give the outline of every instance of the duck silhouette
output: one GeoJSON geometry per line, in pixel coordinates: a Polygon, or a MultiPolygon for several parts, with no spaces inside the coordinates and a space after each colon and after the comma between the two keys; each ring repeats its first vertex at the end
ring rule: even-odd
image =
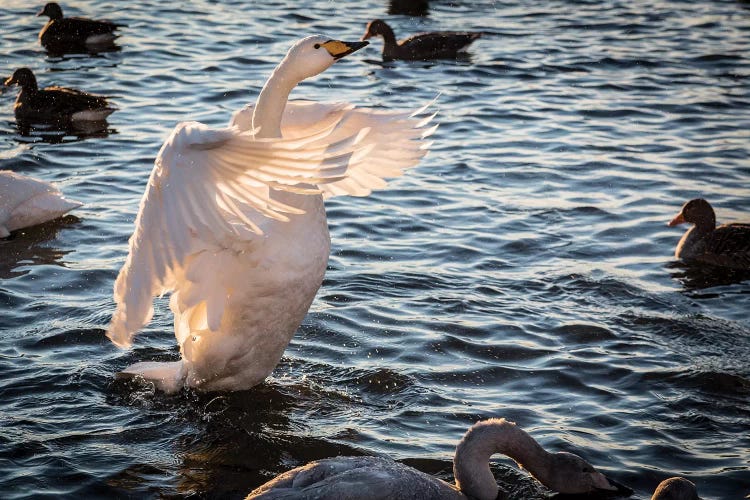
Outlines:
{"type": "Polygon", "coordinates": [[[362,41],[375,37],[382,37],[384,41],[382,55],[383,61],[398,60],[410,60],[453,59],[457,58],[461,52],[465,51],[471,43],[481,37],[481,33],[475,32],[432,32],[417,34],[403,40],[397,41],[394,33],[390,26],[382,20],[376,19],[367,24],[365,33],[362,37],[362,41]]]}

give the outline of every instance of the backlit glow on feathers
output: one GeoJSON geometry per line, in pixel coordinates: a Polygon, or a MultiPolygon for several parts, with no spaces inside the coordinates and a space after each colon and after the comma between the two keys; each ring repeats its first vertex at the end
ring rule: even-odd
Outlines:
{"type": "MultiPolygon", "coordinates": [[[[215,129],[193,121],[179,124],[161,148],[141,202],[128,255],[114,286],[116,309],[107,333],[114,343],[125,348],[153,315],[153,298],[171,291],[170,307],[175,315],[175,332],[184,358],[180,369],[189,385],[211,389],[242,389],[260,382],[271,371],[306,312],[323,278],[330,245],[322,198],[344,194],[363,196],[385,185],[384,177],[393,177],[419,162],[426,152],[424,137],[432,132],[422,110],[416,115],[376,110],[363,110],[347,104],[325,104],[292,101],[281,107],[281,138],[260,138],[252,124],[253,106],[237,112],[227,128],[215,129]]],[[[286,59],[273,74],[276,75],[290,64],[286,59]]]]}
{"type": "Polygon", "coordinates": [[[18,174],[8,170],[0,170],[0,238],[7,237],[11,231],[43,223],[61,216],[69,211],[81,206],[80,202],[66,199],[57,187],[47,182],[34,178],[18,174]]]}

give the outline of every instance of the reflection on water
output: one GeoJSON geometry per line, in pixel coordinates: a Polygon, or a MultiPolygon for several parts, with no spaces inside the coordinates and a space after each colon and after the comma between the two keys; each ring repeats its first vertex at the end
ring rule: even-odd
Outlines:
{"type": "Polygon", "coordinates": [[[22,276],[30,270],[17,268],[39,265],[54,265],[65,267],[64,256],[72,251],[49,246],[48,242],[56,238],[59,230],[80,222],[79,218],[73,215],[67,215],[39,225],[13,231],[9,237],[0,240],[0,279],[8,279],[22,276]]]}
{"type": "Polygon", "coordinates": [[[64,43],[48,43],[45,47],[48,56],[55,58],[67,55],[85,55],[94,56],[106,53],[114,52],[118,52],[122,50],[120,46],[114,41],[107,41],[99,43],[71,43],[68,41],[64,43]]]}
{"type": "Polygon", "coordinates": [[[20,142],[43,142],[51,144],[59,144],[65,142],[72,142],[96,138],[105,138],[112,134],[117,134],[116,130],[109,127],[109,123],[105,120],[99,121],[68,121],[61,123],[49,123],[45,124],[16,121],[15,126],[20,136],[17,140],[20,142]]]}
{"type": "Polygon", "coordinates": [[[750,280],[750,271],[746,270],[739,270],[699,263],[693,263],[676,261],[668,264],[667,268],[674,279],[678,280],[685,288],[688,291],[701,290],[710,288],[736,284],[750,280]]]}
{"type": "MultiPolygon", "coordinates": [[[[362,451],[335,441],[311,435],[303,419],[294,420],[304,408],[305,394],[310,390],[301,383],[265,383],[252,390],[226,394],[202,394],[186,388],[176,395],[168,397],[155,393],[151,383],[136,379],[117,379],[109,388],[108,400],[112,404],[146,408],[151,412],[169,412],[186,425],[196,428],[194,434],[179,436],[169,445],[174,448],[169,452],[180,458],[177,491],[183,494],[209,492],[218,499],[229,495],[244,496],[250,490],[274,477],[278,471],[268,470],[268,463],[280,464],[285,470],[314,460],[339,455],[363,455],[362,451]]],[[[159,469],[134,464],[107,481],[111,486],[129,490],[149,476],[158,473],[159,469]]]]}
{"type": "MultiPolygon", "coordinates": [[[[459,52],[455,58],[437,63],[433,60],[410,60],[406,61],[394,60],[387,60],[366,58],[361,62],[389,70],[403,70],[405,66],[427,70],[434,68],[443,67],[447,65],[460,71],[461,67],[470,68],[474,58],[471,52],[459,52]]],[[[382,50],[382,46],[377,46],[378,42],[377,39],[370,44],[375,45],[377,50],[382,50]]],[[[438,97],[437,101],[438,105],[440,101],[439,97],[440,93],[436,92],[432,97],[438,97]]],[[[420,105],[426,104],[422,102],[420,105]]]]}

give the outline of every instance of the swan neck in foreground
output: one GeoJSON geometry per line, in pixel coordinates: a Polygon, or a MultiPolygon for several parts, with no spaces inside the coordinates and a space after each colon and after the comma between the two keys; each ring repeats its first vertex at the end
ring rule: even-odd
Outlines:
{"type": "Polygon", "coordinates": [[[259,94],[253,114],[252,125],[254,129],[259,129],[254,135],[258,138],[281,138],[281,119],[289,96],[292,90],[302,79],[293,76],[290,66],[283,61],[275,69],[259,94]]]}
{"type": "Polygon", "coordinates": [[[494,500],[498,495],[498,486],[488,464],[490,457],[497,453],[501,453],[513,459],[544,484],[546,477],[546,471],[549,467],[550,455],[531,436],[511,422],[501,419],[492,419],[476,425],[469,430],[457,447],[454,459],[454,473],[457,487],[468,496],[483,500],[494,500]]]}

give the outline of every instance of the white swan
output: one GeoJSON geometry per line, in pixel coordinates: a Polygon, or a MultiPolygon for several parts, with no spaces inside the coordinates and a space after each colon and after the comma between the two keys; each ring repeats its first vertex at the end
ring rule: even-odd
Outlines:
{"type": "Polygon", "coordinates": [[[138,363],[124,370],[123,376],[142,376],[167,393],[188,386],[207,391],[247,389],[263,381],[271,373],[305,315],[322,281],[329,255],[330,243],[323,197],[344,194],[361,196],[385,185],[383,177],[399,176],[405,168],[416,165],[429,146],[421,139],[435,129],[424,129],[429,118],[421,120],[409,114],[357,109],[351,105],[286,102],[291,91],[301,80],[321,73],[340,58],[366,45],[366,42],[342,42],[315,35],[296,42],[268,79],[254,106],[238,111],[226,129],[213,129],[193,121],[179,124],[161,148],[140,206],[126,261],[113,287],[116,306],[107,334],[117,346],[130,346],[133,336],[153,317],[153,297],[171,291],[170,307],[174,314],[174,327],[182,359],[171,363],[138,363]]]}
{"type": "Polygon", "coordinates": [[[0,238],[8,237],[11,231],[43,223],[61,216],[73,209],[82,206],[80,202],[66,199],[57,187],[47,182],[34,178],[18,174],[11,171],[3,170],[0,174],[0,238]]]}
{"type": "Polygon", "coordinates": [[[620,487],[607,478],[579,456],[566,452],[548,453],[528,434],[513,423],[503,419],[490,419],[473,425],[458,444],[453,461],[455,486],[405,465],[387,458],[375,457],[337,457],[313,462],[286,472],[251,492],[246,499],[270,500],[275,499],[295,500],[324,498],[370,500],[393,500],[421,498],[439,500],[465,500],[469,498],[480,500],[493,500],[504,497],[505,493],[500,491],[489,466],[489,458],[497,452],[511,457],[547,488],[561,493],[582,494],[599,490],[618,491],[620,487]]]}

